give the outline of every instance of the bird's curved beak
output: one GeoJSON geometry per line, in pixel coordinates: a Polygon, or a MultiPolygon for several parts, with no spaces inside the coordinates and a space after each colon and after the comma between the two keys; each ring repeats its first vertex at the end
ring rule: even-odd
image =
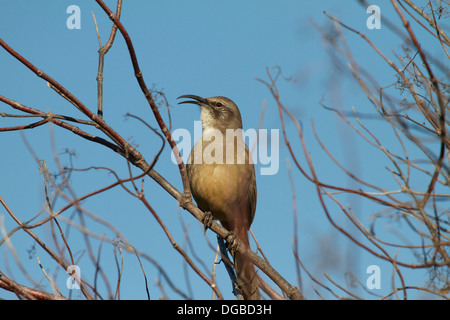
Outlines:
{"type": "Polygon", "coordinates": [[[208,106],[208,104],[207,100],[201,97],[194,95],[181,95],[183,96],[179,96],[177,99],[183,98],[192,99],[192,100],[181,101],[177,103],[180,104],[188,104],[186,103],[192,104],[196,104],[200,106],[208,106]]]}

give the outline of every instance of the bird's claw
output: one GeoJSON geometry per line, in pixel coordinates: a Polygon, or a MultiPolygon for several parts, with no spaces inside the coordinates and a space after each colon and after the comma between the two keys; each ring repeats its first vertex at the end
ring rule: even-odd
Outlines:
{"type": "Polygon", "coordinates": [[[213,216],[211,212],[210,211],[206,211],[204,216],[202,220],[202,222],[204,226],[204,233],[206,233],[206,230],[211,227],[213,219],[213,216]]]}
{"type": "Polygon", "coordinates": [[[235,252],[236,248],[237,250],[238,245],[236,241],[236,236],[233,232],[229,232],[226,237],[225,239],[228,245],[228,250],[229,248],[230,252],[235,252]]]}

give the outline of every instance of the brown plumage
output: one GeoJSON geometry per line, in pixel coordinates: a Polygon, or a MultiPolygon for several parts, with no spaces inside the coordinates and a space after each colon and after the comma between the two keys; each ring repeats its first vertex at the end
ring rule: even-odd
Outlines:
{"type": "MultiPolygon", "coordinates": [[[[211,212],[214,218],[220,221],[223,226],[234,234],[249,248],[249,242],[248,233],[255,214],[257,192],[256,187],[255,172],[250,153],[242,138],[242,121],[238,107],[230,99],[223,97],[202,98],[194,95],[184,95],[179,98],[194,99],[179,103],[193,103],[201,106],[201,118],[203,130],[202,137],[197,141],[192,150],[187,165],[187,171],[193,196],[199,208],[206,212],[211,212]]],[[[254,266],[247,258],[238,252],[232,252],[239,286],[244,299],[251,300],[261,299],[254,266]]]]}

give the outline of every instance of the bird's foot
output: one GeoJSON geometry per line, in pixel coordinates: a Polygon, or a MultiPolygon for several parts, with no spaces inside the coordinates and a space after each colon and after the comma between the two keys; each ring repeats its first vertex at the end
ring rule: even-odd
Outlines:
{"type": "Polygon", "coordinates": [[[202,220],[203,226],[204,224],[204,233],[206,233],[206,230],[211,227],[213,219],[213,216],[211,212],[209,211],[203,213],[205,213],[205,214],[202,220]]]}
{"type": "Polygon", "coordinates": [[[229,232],[226,237],[225,239],[227,243],[228,247],[228,250],[233,253],[237,249],[238,245],[236,241],[236,236],[233,232],[229,232]]]}

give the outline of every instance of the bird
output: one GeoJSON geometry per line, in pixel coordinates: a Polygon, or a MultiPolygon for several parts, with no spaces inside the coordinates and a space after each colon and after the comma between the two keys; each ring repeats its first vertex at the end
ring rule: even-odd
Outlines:
{"type": "MultiPolygon", "coordinates": [[[[206,98],[190,94],[177,97],[190,100],[179,101],[179,104],[189,103],[199,105],[201,110],[202,135],[194,145],[186,163],[186,168],[192,195],[199,208],[206,213],[210,213],[215,220],[219,220],[221,225],[242,241],[246,247],[250,248],[248,232],[255,216],[257,193],[255,171],[250,152],[244,141],[242,133],[242,120],[240,112],[237,106],[231,99],[221,96],[206,98]]],[[[249,259],[236,250],[230,249],[233,257],[239,289],[245,300],[260,300],[260,293],[254,265],[249,259]]]]}

